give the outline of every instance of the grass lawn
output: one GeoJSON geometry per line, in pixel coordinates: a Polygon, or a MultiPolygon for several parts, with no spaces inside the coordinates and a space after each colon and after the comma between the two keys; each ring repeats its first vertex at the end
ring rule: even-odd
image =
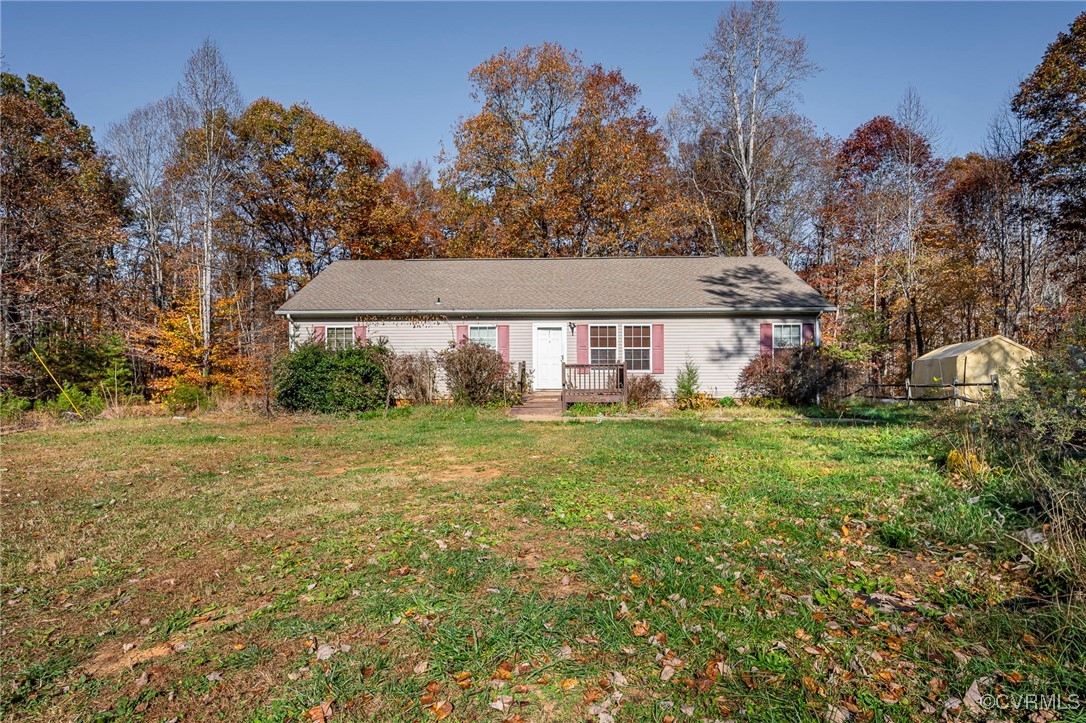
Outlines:
{"type": "MultiPolygon", "coordinates": [[[[969,719],[979,693],[1086,694],[1086,633],[1068,627],[1055,607],[1020,609],[996,603],[1032,593],[1021,547],[1008,536],[1030,520],[996,502],[1007,497],[998,480],[980,488],[945,479],[933,463],[924,425],[823,426],[763,421],[710,423],[695,419],[529,425],[494,412],[424,409],[365,420],[229,417],[117,420],[4,437],[1,704],[8,720],[324,720],[554,720],[928,720],[944,713],[969,719]]],[[[1012,709],[995,717],[1025,717],[1012,709]]]]}

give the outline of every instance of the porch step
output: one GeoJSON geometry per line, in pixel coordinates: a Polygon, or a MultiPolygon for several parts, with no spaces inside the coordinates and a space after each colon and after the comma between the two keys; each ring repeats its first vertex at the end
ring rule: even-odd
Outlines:
{"type": "Polygon", "coordinates": [[[511,408],[510,414],[515,417],[560,417],[563,411],[560,391],[539,391],[528,394],[521,405],[511,408]]]}

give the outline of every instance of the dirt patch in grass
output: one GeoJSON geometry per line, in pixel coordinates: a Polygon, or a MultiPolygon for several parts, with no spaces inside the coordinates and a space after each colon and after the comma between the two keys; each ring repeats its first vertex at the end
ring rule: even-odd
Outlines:
{"type": "Polygon", "coordinates": [[[195,618],[185,630],[170,636],[166,642],[143,648],[134,643],[121,643],[115,640],[102,645],[93,658],[80,667],[83,673],[99,677],[108,677],[133,668],[142,663],[186,650],[195,636],[220,627],[233,625],[246,619],[253,611],[239,610],[219,616],[207,614],[195,618]]]}
{"type": "Polygon", "coordinates": [[[468,482],[481,483],[499,479],[506,472],[500,468],[476,464],[447,464],[439,467],[428,474],[433,481],[441,483],[460,482],[468,482]]]}

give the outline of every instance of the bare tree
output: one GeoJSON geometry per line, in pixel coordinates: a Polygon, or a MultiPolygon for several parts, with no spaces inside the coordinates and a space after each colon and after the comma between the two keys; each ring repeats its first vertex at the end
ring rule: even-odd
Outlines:
{"type": "Polygon", "coordinates": [[[789,38],[783,34],[776,1],[756,0],[748,6],[733,4],[721,17],[704,53],[694,65],[698,88],[695,94],[682,99],[681,106],[702,130],[703,139],[715,147],[733,180],[743,228],[743,248],[746,255],[753,255],[755,231],[765,200],[764,180],[776,135],[780,132],[781,120],[792,115],[792,104],[798,97],[798,85],[819,69],[807,59],[806,41],[802,38],[789,38]]]}
{"type": "Polygon", "coordinates": [[[895,269],[907,306],[905,327],[906,366],[910,361],[910,338],[914,337],[916,356],[925,354],[925,339],[924,328],[917,302],[917,261],[921,230],[931,211],[937,191],[937,173],[942,163],[933,155],[941,132],[938,124],[925,108],[916,89],[909,85],[897,109],[897,123],[904,132],[897,135],[894,150],[900,190],[898,197],[902,206],[899,216],[901,224],[899,237],[904,269],[895,269]]]}
{"type": "Polygon", "coordinates": [[[142,241],[142,248],[136,251],[136,263],[145,262],[149,272],[152,302],[160,310],[165,309],[167,304],[165,273],[165,249],[171,216],[171,195],[167,187],[166,171],[176,152],[177,141],[171,116],[176,112],[176,102],[171,99],[163,99],[132,111],[122,120],[109,126],[105,139],[116,167],[127,182],[128,200],[134,216],[131,235],[142,241]]]}
{"type": "Polygon", "coordinates": [[[215,223],[224,206],[230,182],[231,165],[229,159],[231,121],[240,112],[242,101],[234,79],[217,45],[208,37],[189,58],[184,75],[176,93],[186,128],[187,170],[194,185],[193,190],[199,209],[200,251],[197,267],[200,327],[203,350],[203,373],[208,374],[213,337],[213,269],[215,246],[215,223]]]}

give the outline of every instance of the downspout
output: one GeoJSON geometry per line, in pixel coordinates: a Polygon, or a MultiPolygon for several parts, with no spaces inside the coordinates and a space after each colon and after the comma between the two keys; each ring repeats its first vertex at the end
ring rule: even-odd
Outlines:
{"type": "Polygon", "coordinates": [[[292,353],[295,349],[295,326],[291,316],[288,312],[285,316],[288,322],[288,350],[292,353]]]}

